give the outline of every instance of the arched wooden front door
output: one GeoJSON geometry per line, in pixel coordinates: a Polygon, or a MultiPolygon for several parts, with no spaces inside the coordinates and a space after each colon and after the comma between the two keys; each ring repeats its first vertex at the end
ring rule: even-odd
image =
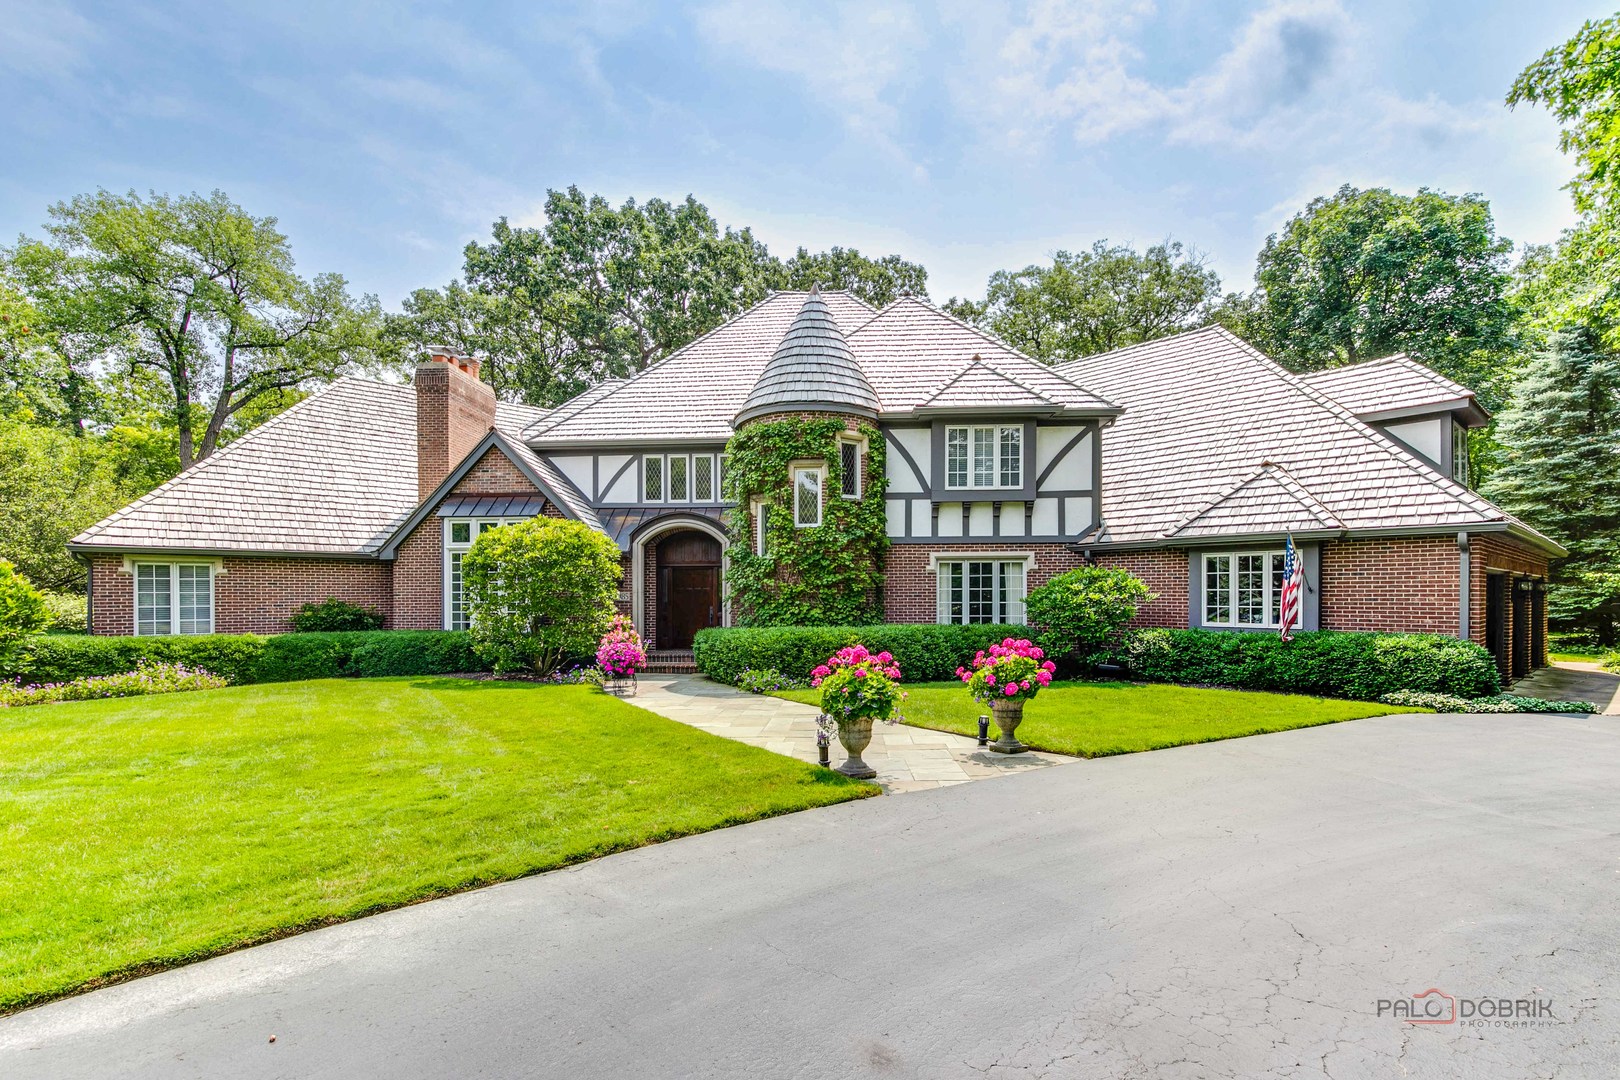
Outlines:
{"type": "Polygon", "coordinates": [[[656,551],[657,593],[655,644],[656,649],[690,649],[697,630],[721,624],[721,545],[713,536],[694,530],[683,530],[666,536],[658,542],[656,551]]]}

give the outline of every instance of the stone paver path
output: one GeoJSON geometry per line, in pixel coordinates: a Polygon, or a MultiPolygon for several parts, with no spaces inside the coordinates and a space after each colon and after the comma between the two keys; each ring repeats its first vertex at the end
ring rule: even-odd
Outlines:
{"type": "MultiPolygon", "coordinates": [[[[817,761],[815,707],[764,695],[748,694],[697,675],[642,675],[632,704],[715,734],[811,762],[817,761]]],[[[1033,770],[1080,760],[1059,755],[1036,752],[1003,756],[977,746],[975,739],[916,727],[878,723],[863,759],[877,771],[876,781],[889,793],[927,789],[1033,770]]],[[[835,737],[829,751],[833,765],[843,761],[844,754],[835,737]]]]}
{"type": "Polygon", "coordinates": [[[1575,700],[1593,702],[1605,715],[1620,715],[1620,675],[1604,671],[1597,663],[1563,661],[1538,670],[1512,686],[1511,692],[1524,696],[1532,696],[1552,700],[1575,700]]]}

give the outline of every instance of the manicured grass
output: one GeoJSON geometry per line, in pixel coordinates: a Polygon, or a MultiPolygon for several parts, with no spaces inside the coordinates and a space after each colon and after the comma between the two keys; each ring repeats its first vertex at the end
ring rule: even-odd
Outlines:
{"type": "Polygon", "coordinates": [[[405,678],[291,683],[0,710],[0,1011],[302,929],[704,830],[877,793],[877,787],[670,721],[585,687],[405,678]]]}
{"type": "MultiPolygon", "coordinates": [[[[1033,748],[1077,756],[1098,757],[1285,730],[1371,716],[1415,711],[1382,704],[1302,696],[1153,684],[1055,682],[1027,704],[1017,737],[1033,748]]],[[[976,736],[978,717],[991,711],[971,699],[961,682],[908,685],[909,698],[903,707],[907,724],[976,736]]],[[[788,691],[777,695],[815,705],[820,701],[816,691],[788,691]]],[[[992,720],[991,737],[997,734],[992,720]]]]}
{"type": "Polygon", "coordinates": [[[1595,648],[1589,649],[1570,649],[1566,648],[1548,652],[1548,661],[1553,663],[1570,661],[1600,663],[1609,655],[1609,650],[1595,648]]]}

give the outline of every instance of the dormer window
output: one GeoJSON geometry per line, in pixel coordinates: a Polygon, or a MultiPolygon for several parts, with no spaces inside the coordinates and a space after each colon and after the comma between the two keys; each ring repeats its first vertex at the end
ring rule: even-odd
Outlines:
{"type": "Polygon", "coordinates": [[[1023,483],[1023,429],[1021,425],[947,427],[945,432],[946,454],[946,487],[953,489],[980,489],[1021,488],[1023,483]]]}

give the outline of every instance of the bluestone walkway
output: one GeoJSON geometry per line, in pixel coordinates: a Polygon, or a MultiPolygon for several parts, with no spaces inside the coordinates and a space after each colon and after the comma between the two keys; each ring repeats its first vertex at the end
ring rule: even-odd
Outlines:
{"type": "MultiPolygon", "coordinates": [[[[633,704],[711,733],[815,763],[817,708],[769,696],[746,693],[697,675],[643,675],[633,704]]],[[[1059,755],[1035,752],[1004,756],[979,747],[973,738],[908,726],[877,723],[864,760],[877,771],[876,781],[889,793],[922,790],[1024,772],[1079,760],[1059,755]]],[[[844,760],[844,754],[835,737],[828,751],[834,766],[844,760]]]]}

